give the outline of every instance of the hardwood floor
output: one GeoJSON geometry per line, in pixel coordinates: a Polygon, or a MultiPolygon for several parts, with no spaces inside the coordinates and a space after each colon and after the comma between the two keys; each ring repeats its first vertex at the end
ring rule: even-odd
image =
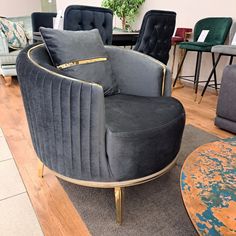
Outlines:
{"type": "Polygon", "coordinates": [[[44,177],[43,179],[39,178],[37,174],[37,158],[33,149],[27,123],[21,95],[17,81],[14,80],[12,85],[9,87],[5,86],[5,82],[1,79],[0,84],[0,126],[2,129],[23,180],[45,236],[49,235],[51,236],[70,235],[89,235],[87,228],[80,217],[60,185],[56,177],[51,174],[50,171],[45,168],[44,177]]]}
{"type": "MultiPolygon", "coordinates": [[[[15,79],[10,87],[6,87],[2,78],[0,81],[0,126],[3,130],[5,136],[26,187],[33,206],[45,235],[71,235],[89,235],[88,229],[75,209],[55,176],[46,168],[44,178],[40,179],[37,174],[37,158],[32,146],[21,95],[17,81],[15,79]]],[[[206,131],[223,138],[229,137],[233,135],[219,129],[214,126],[214,121],[217,96],[207,92],[201,104],[198,104],[193,101],[193,93],[192,88],[184,87],[185,88],[173,90],[173,96],[179,99],[183,104],[186,110],[187,116],[187,123],[198,127],[206,131]]]]}

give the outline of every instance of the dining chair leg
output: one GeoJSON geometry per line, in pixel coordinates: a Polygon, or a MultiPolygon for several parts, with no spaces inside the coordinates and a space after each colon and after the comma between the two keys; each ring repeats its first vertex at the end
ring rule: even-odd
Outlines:
{"type": "Polygon", "coordinates": [[[180,73],[185,59],[188,51],[186,50],[183,56],[182,60],[178,69],[177,72],[173,85],[174,88],[175,86],[180,73]]]}
{"type": "Polygon", "coordinates": [[[44,166],[45,165],[41,162],[42,161],[38,159],[38,176],[41,178],[43,178],[44,166]]]}
{"type": "Polygon", "coordinates": [[[122,205],[123,201],[123,188],[121,187],[115,187],[114,190],[115,198],[116,214],[116,222],[119,224],[123,223],[122,222],[122,207],[123,203],[122,205]]]}
{"type": "Polygon", "coordinates": [[[231,65],[233,61],[233,57],[235,56],[230,56],[229,66],[230,65],[231,65]]]}
{"type": "Polygon", "coordinates": [[[197,73],[199,62],[199,52],[197,52],[196,62],[195,66],[194,79],[193,83],[194,83],[193,89],[195,90],[196,83],[197,73]]]}
{"type": "Polygon", "coordinates": [[[173,76],[174,67],[175,63],[176,55],[176,44],[177,43],[173,44],[173,57],[172,61],[171,74],[173,76]]]}
{"type": "Polygon", "coordinates": [[[209,76],[202,92],[201,97],[199,101],[199,105],[200,104],[207,88],[210,82],[212,76],[214,72],[215,71],[220,59],[222,55],[223,54],[219,54],[219,55],[216,61],[214,66],[213,67],[209,76]]]}
{"type": "MultiPolygon", "coordinates": [[[[215,87],[216,95],[218,95],[217,86],[217,81],[216,72],[215,68],[213,72],[214,74],[214,79],[215,87]]],[[[213,52],[212,55],[212,61],[213,67],[214,69],[215,61],[215,57],[213,52]]]]}
{"type": "Polygon", "coordinates": [[[197,68],[195,76],[195,81],[196,79],[195,84],[195,96],[194,101],[198,100],[197,99],[198,86],[199,82],[200,72],[201,66],[202,52],[198,52],[198,56],[196,57],[198,57],[197,62],[198,62],[197,64],[197,68]]]}
{"type": "Polygon", "coordinates": [[[5,80],[5,85],[7,86],[11,86],[12,82],[12,76],[3,76],[4,82],[5,80]]]}

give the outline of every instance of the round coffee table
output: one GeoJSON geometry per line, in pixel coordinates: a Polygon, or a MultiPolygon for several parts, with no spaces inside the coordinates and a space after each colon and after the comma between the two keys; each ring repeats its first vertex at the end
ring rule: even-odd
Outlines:
{"type": "Polygon", "coordinates": [[[203,145],[195,150],[188,156],[183,165],[180,178],[182,198],[189,216],[194,226],[200,235],[226,235],[231,236],[236,235],[236,138],[232,138],[203,145]]]}

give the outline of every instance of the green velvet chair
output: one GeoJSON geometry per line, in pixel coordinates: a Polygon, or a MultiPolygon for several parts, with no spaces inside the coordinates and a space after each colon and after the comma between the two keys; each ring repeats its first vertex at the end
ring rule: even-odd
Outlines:
{"type": "MultiPolygon", "coordinates": [[[[209,17],[199,20],[194,27],[194,34],[192,42],[183,42],[179,44],[180,49],[185,49],[185,52],[177,72],[173,85],[173,87],[175,86],[187,54],[190,51],[197,52],[197,56],[196,63],[195,72],[194,76],[181,76],[181,80],[182,79],[193,81],[186,77],[194,77],[195,97],[195,101],[197,97],[199,80],[201,65],[202,53],[205,52],[211,53],[211,48],[216,45],[222,45],[225,41],[230,29],[232,22],[232,18],[228,17],[209,17]],[[204,42],[199,42],[198,39],[201,34],[202,30],[210,30],[204,42]]],[[[217,91],[217,81],[216,74],[214,71],[214,78],[215,88],[217,91]]],[[[212,60],[213,66],[215,63],[215,58],[212,52],[212,60]]]]}

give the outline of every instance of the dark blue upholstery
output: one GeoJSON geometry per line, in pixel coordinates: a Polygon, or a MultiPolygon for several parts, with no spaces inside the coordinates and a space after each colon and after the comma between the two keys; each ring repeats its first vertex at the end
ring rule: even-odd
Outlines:
{"type": "MultiPolygon", "coordinates": [[[[115,77],[121,86],[121,94],[110,96],[104,98],[103,89],[98,84],[85,82],[68,76],[62,75],[60,70],[53,66],[44,45],[39,45],[32,50],[33,46],[23,49],[17,60],[17,71],[26,113],[34,148],[39,158],[46,166],[60,174],[68,177],[81,180],[106,182],[132,180],[156,173],[173,162],[180,148],[181,140],[185,122],[185,112],[181,103],[167,94],[161,95],[161,86],[155,86],[157,80],[163,82],[163,67],[156,60],[133,51],[114,47],[106,47],[108,55],[115,54],[115,60],[110,56],[112,64],[112,70],[116,76],[121,70],[119,61],[123,60],[122,68],[132,61],[137,62],[130,66],[139,74],[130,73],[128,69],[123,70],[122,78],[115,77]],[[150,91],[145,97],[139,87],[143,88],[151,83],[155,91],[150,91]],[[137,71],[145,69],[145,77],[137,71]],[[136,87],[132,86],[134,80],[136,80],[136,87]],[[155,81],[148,79],[155,77],[155,81]]],[[[166,79],[170,80],[170,75],[168,71],[166,79]]]]}
{"type": "MultiPolygon", "coordinates": [[[[39,32],[39,29],[40,27],[53,28],[53,18],[56,17],[57,13],[47,12],[34,12],[31,14],[32,26],[32,31],[35,32],[39,32]]],[[[36,42],[36,40],[33,41],[36,42]]]]}
{"type": "Polygon", "coordinates": [[[53,28],[53,17],[56,17],[57,13],[47,12],[33,12],[31,15],[32,24],[32,28],[33,32],[39,32],[39,28],[42,26],[43,27],[49,28],[53,28]]]}
{"type": "Polygon", "coordinates": [[[112,10],[104,8],[87,6],[77,5],[71,5],[66,8],[64,15],[64,30],[70,30],[74,31],[83,30],[90,30],[96,28],[98,29],[101,35],[104,44],[109,45],[112,43],[112,36],[113,14],[112,10]]]}
{"type": "Polygon", "coordinates": [[[139,36],[136,44],[133,50],[135,50],[153,57],[158,60],[166,64],[167,64],[169,57],[169,51],[171,47],[171,39],[175,28],[176,14],[175,12],[169,11],[151,10],[146,13],[143,20],[139,36]]]}

